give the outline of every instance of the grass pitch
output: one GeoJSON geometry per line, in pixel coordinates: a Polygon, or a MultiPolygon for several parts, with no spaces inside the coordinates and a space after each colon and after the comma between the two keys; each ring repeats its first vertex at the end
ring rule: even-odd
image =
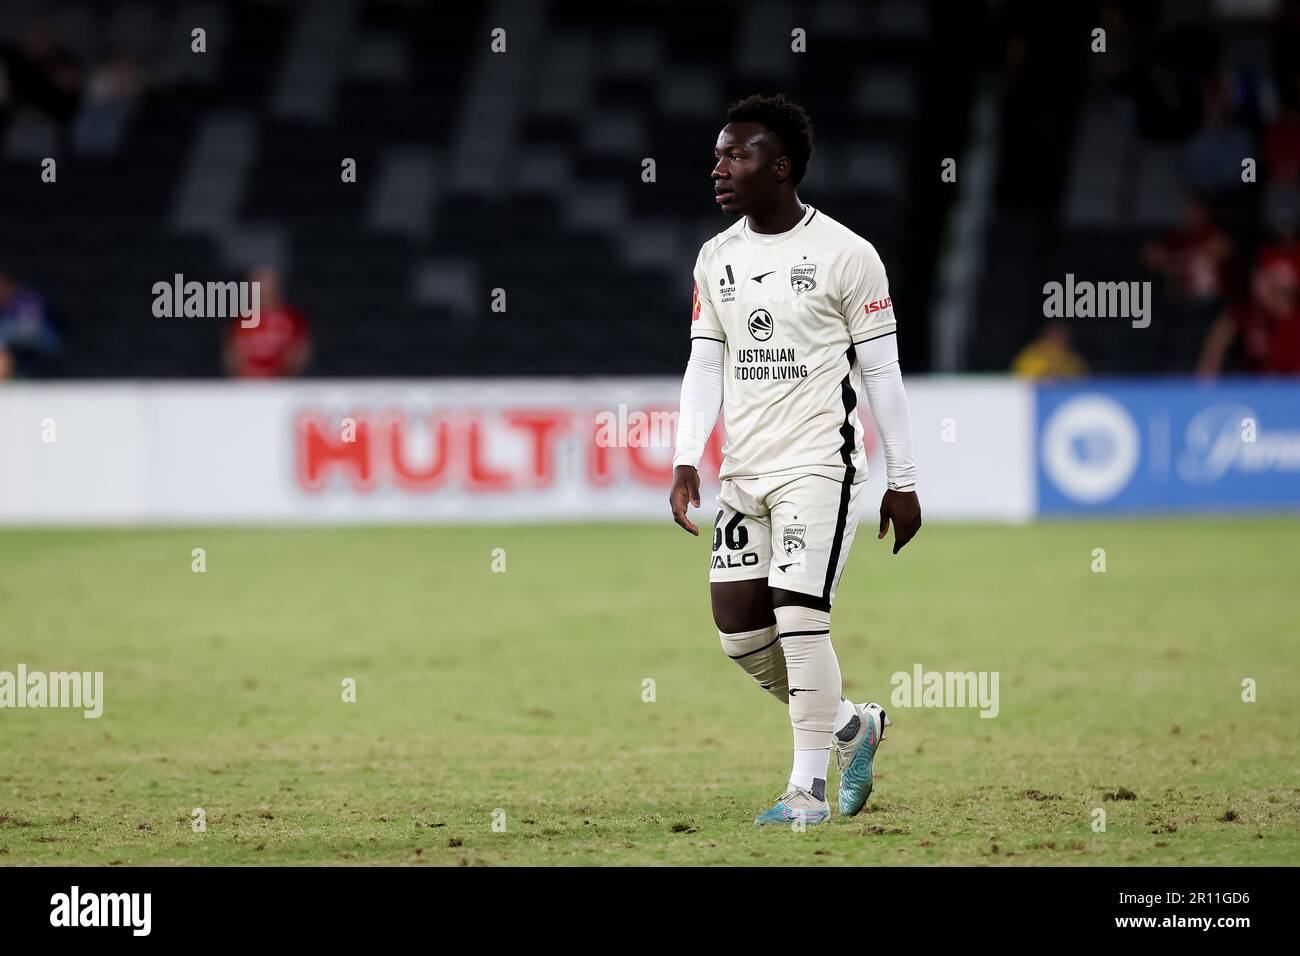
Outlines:
{"type": "Polygon", "coordinates": [[[723,656],[710,616],[706,579],[710,529],[695,540],[671,525],[416,528],[0,531],[0,669],[104,671],[104,715],[96,721],[71,710],[0,710],[0,865],[53,864],[1294,864],[1300,861],[1300,603],[1295,596],[1300,520],[1263,518],[1043,524],[1027,527],[929,525],[897,559],[864,522],[837,598],[832,631],[850,698],[885,702],[895,723],[877,758],[877,786],[864,815],[799,832],[751,825],[784,786],[791,753],[787,712],[723,656]],[[891,674],[923,669],[1000,672],[1000,713],[992,720],[967,710],[890,707],[891,674]],[[191,571],[192,548],[206,549],[206,573],[191,571]],[[1257,681],[1257,702],[1242,702],[1243,679],[1257,681]],[[341,700],[344,679],[356,680],[356,703],[341,700]],[[493,548],[505,548],[506,571],[493,572],[493,548]],[[1094,549],[1105,548],[1106,573],[1093,573],[1094,549]],[[1105,832],[1094,832],[1095,809],[1105,810],[1105,832]],[[192,829],[194,809],[202,808],[206,830],[192,829]],[[646,679],[654,680],[654,702],[642,701],[646,679]]]}

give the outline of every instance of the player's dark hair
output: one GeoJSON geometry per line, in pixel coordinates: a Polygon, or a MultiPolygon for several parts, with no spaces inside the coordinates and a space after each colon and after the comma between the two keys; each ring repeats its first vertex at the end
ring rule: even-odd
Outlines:
{"type": "Polygon", "coordinates": [[[735,123],[752,122],[762,124],[779,137],[790,160],[792,180],[796,186],[802,181],[814,153],[812,124],[808,115],[802,106],[786,98],[785,94],[781,93],[772,96],[754,94],[729,105],[726,121],[735,123]]]}

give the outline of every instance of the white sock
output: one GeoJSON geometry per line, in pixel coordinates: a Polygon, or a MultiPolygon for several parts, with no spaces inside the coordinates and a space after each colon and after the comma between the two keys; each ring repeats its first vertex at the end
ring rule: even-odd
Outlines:
{"type": "Polygon", "coordinates": [[[794,750],[794,762],[789,782],[793,786],[797,786],[813,792],[820,799],[824,799],[825,783],[829,764],[830,748],[805,750],[798,749],[794,750]],[[815,781],[820,781],[820,786],[814,787],[815,781]]]}
{"type": "Polygon", "coordinates": [[[838,703],[835,721],[834,730],[837,733],[842,730],[847,726],[854,716],[858,715],[857,709],[853,703],[842,697],[838,703]]]}

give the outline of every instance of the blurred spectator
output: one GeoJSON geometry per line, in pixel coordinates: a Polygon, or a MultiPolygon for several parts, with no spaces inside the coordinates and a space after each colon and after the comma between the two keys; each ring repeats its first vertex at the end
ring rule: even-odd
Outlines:
{"type": "Polygon", "coordinates": [[[1300,223],[1300,210],[1288,205],[1284,205],[1270,211],[1269,222],[1275,234],[1271,241],[1259,250],[1256,260],[1256,267],[1266,266],[1277,260],[1287,261],[1300,276],[1300,241],[1297,237],[1297,227],[1300,223]]]}
{"type": "Polygon", "coordinates": [[[256,326],[245,328],[237,317],[229,325],[225,349],[225,363],[228,375],[244,378],[276,378],[297,376],[305,369],[310,355],[310,340],[307,322],[299,310],[284,300],[280,275],[273,267],[259,267],[250,272],[250,279],[259,284],[260,323],[256,326]]]}
{"type": "Polygon", "coordinates": [[[1045,325],[1039,337],[1019,352],[1012,364],[1012,372],[1019,376],[1034,379],[1047,379],[1070,378],[1086,376],[1088,372],[1087,364],[1073,349],[1071,332],[1064,322],[1052,321],[1045,325]]]}
{"type": "Polygon", "coordinates": [[[53,364],[60,354],[60,344],[44,299],[35,289],[19,285],[9,274],[0,273],[0,379],[38,377],[51,373],[53,364]]]}
{"type": "Polygon", "coordinates": [[[1190,180],[1199,189],[1209,191],[1229,189],[1241,186],[1242,159],[1253,154],[1251,133],[1235,121],[1236,99],[1235,85],[1231,76],[1224,71],[1219,71],[1211,78],[1204,107],[1204,119],[1200,128],[1184,145],[1184,158],[1190,180]]]}
{"type": "Polygon", "coordinates": [[[1267,127],[1262,136],[1262,173],[1264,186],[1262,199],[1263,221],[1268,228],[1275,232],[1294,235],[1300,218],[1300,112],[1294,106],[1285,106],[1278,121],[1267,127]]]}
{"type": "Polygon", "coordinates": [[[1221,298],[1226,280],[1227,267],[1232,251],[1232,243],[1226,232],[1214,222],[1207,204],[1200,196],[1189,201],[1185,223],[1158,240],[1148,241],[1143,248],[1143,261],[1147,268],[1165,278],[1172,296],[1183,302],[1200,303],[1221,298]]]}
{"type": "Polygon", "coordinates": [[[126,124],[143,87],[142,72],[134,56],[128,52],[117,52],[110,55],[104,63],[96,69],[87,86],[86,94],[76,118],[73,129],[74,142],[79,151],[91,154],[106,155],[116,152],[126,124]]]}
{"type": "Polygon", "coordinates": [[[1300,110],[1293,106],[1287,105],[1282,108],[1278,121],[1269,125],[1264,132],[1263,143],[1264,172],[1269,182],[1294,187],[1300,180],[1300,110]]]}
{"type": "Polygon", "coordinates": [[[1239,370],[1259,374],[1288,375],[1300,374],[1300,301],[1297,294],[1300,283],[1300,271],[1286,258],[1275,258],[1256,269],[1252,279],[1250,297],[1231,308],[1212,327],[1205,341],[1197,371],[1202,377],[1213,378],[1223,371],[1231,353],[1235,351],[1239,370]]]}
{"type": "Polygon", "coordinates": [[[0,61],[7,79],[8,95],[15,104],[30,106],[60,122],[68,121],[76,111],[80,96],[80,77],[76,63],[69,54],[56,44],[48,23],[36,20],[25,29],[19,47],[0,48],[0,61]]]}

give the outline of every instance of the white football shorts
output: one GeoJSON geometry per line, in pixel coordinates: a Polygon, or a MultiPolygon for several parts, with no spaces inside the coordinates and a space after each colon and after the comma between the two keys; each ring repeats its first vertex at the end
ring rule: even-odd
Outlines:
{"type": "Polygon", "coordinates": [[[728,479],[721,483],[711,556],[710,583],[766,578],[770,586],[819,597],[830,607],[856,532],[866,481],[850,484],[817,475],[782,476],[728,479]]]}

